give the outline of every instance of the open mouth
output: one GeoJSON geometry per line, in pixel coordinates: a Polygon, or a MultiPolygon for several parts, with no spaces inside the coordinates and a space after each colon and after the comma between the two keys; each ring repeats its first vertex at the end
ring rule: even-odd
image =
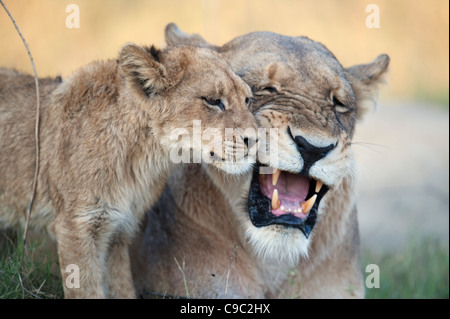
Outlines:
{"type": "Polygon", "coordinates": [[[321,200],[329,188],[320,181],[302,175],[274,169],[272,174],[260,174],[260,170],[256,169],[253,174],[249,195],[248,204],[250,219],[255,227],[263,227],[271,225],[282,225],[286,227],[292,227],[301,230],[307,239],[315,224],[319,205],[321,200]]]}

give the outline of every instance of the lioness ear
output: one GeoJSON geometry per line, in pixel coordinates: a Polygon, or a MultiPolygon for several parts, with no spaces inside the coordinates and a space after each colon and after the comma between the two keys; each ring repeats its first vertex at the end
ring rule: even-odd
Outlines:
{"type": "Polygon", "coordinates": [[[375,108],[378,96],[378,89],[379,85],[385,82],[385,76],[387,72],[390,59],[388,55],[382,54],[377,57],[373,62],[366,64],[356,65],[346,69],[347,76],[352,85],[357,101],[357,108],[358,119],[361,120],[366,112],[371,109],[375,108]]]}
{"type": "Polygon", "coordinates": [[[177,78],[169,76],[169,74],[166,68],[160,61],[162,52],[153,46],[149,47],[142,47],[132,44],[127,44],[121,48],[119,55],[119,64],[121,73],[126,79],[131,84],[138,90],[149,96],[155,93],[159,93],[167,89],[176,84],[177,78]]]}
{"type": "Polygon", "coordinates": [[[169,23],[165,29],[165,36],[166,44],[169,46],[183,45],[187,46],[202,47],[217,51],[219,47],[208,43],[200,35],[196,34],[188,34],[180,30],[177,25],[173,23],[169,23]]]}

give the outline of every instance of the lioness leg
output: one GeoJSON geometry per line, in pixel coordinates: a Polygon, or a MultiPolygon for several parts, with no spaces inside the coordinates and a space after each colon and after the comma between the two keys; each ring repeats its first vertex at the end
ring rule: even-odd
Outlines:
{"type": "Polygon", "coordinates": [[[129,254],[129,243],[128,236],[121,234],[114,237],[111,244],[106,260],[106,266],[105,281],[108,289],[107,294],[107,298],[135,298],[136,296],[131,274],[131,270],[129,254]]]}
{"type": "Polygon", "coordinates": [[[80,221],[69,217],[74,215],[64,214],[66,215],[58,214],[55,220],[54,229],[56,237],[58,250],[59,259],[65,295],[65,298],[105,298],[103,283],[104,263],[107,246],[97,239],[96,239],[89,222],[80,223],[80,221]]]}

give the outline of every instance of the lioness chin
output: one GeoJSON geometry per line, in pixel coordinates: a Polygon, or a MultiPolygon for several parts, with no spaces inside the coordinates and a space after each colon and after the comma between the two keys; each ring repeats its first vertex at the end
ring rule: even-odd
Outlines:
{"type": "MultiPolygon", "coordinates": [[[[176,167],[170,156],[184,147],[196,154],[215,154],[210,163],[213,168],[236,174],[247,173],[252,164],[248,157],[248,141],[256,136],[234,136],[234,143],[222,143],[224,153],[243,149],[232,161],[224,161],[215,144],[190,143],[190,138],[173,141],[171,135],[174,129],[180,130],[189,136],[193,134],[193,120],[200,120],[204,128],[214,128],[223,135],[225,129],[250,128],[256,130],[255,120],[248,107],[251,102],[251,90],[216,53],[209,50],[190,47],[175,47],[161,50],[128,44],[122,47],[117,60],[95,62],[80,69],[61,83],[55,79],[41,79],[40,168],[37,193],[29,226],[37,228],[47,227],[55,235],[65,294],[69,298],[135,297],[135,293],[131,278],[128,246],[137,229],[144,211],[157,200],[171,171],[176,167]],[[79,270],[79,283],[67,285],[68,276],[74,264],[79,270]]],[[[35,101],[32,77],[10,69],[0,69],[0,227],[16,227],[23,226],[32,188],[35,159],[34,139],[35,101]]]]}
{"type": "Polygon", "coordinates": [[[261,128],[277,130],[276,139],[270,141],[270,153],[258,154],[259,168],[239,179],[230,179],[218,172],[205,168],[184,168],[171,178],[161,200],[148,214],[149,223],[133,251],[137,256],[134,275],[138,291],[177,295],[184,295],[188,288],[191,295],[197,297],[316,297],[364,297],[364,291],[359,254],[359,238],[355,200],[355,165],[352,150],[352,141],[356,124],[373,105],[379,84],[383,81],[389,62],[388,55],[381,55],[370,63],[344,68],[324,45],[304,37],[290,37],[268,32],[255,32],[241,36],[220,47],[207,43],[201,36],[185,34],[172,23],[166,27],[166,40],[169,45],[187,44],[216,50],[251,87],[256,100],[251,108],[261,128]],[[158,218],[165,220],[166,228],[157,230],[152,226],[161,223],[158,218]],[[189,185],[195,185],[201,192],[182,190],[189,185]],[[185,262],[182,275],[175,260],[185,262]],[[167,221],[166,211],[173,211],[167,221]]]}

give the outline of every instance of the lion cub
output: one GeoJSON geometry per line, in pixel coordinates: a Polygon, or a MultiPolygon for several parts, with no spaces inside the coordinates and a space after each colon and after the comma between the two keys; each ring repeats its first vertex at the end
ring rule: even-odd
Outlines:
{"type": "MultiPolygon", "coordinates": [[[[248,141],[256,137],[236,133],[232,143],[222,143],[225,151],[243,150],[241,158],[234,156],[232,162],[223,160],[223,154],[217,151],[217,144],[192,143],[194,131],[193,120],[200,120],[202,128],[214,128],[221,133],[230,128],[256,132],[256,121],[247,107],[251,100],[251,90],[216,53],[209,50],[189,47],[174,47],[161,50],[128,44],[121,49],[118,60],[95,62],[76,71],[74,75],[60,83],[56,80],[41,79],[41,123],[40,127],[41,155],[37,194],[30,227],[48,227],[56,238],[63,282],[66,298],[134,297],[128,252],[128,246],[145,210],[157,200],[171,171],[177,164],[170,158],[180,150],[180,139],[173,139],[174,131],[183,132],[181,145],[194,153],[210,154],[213,159],[210,164],[231,174],[247,173],[252,165],[248,155],[248,141]]],[[[34,137],[35,105],[33,77],[11,70],[0,68],[0,227],[23,227],[32,188],[35,160],[34,137]]]]}

